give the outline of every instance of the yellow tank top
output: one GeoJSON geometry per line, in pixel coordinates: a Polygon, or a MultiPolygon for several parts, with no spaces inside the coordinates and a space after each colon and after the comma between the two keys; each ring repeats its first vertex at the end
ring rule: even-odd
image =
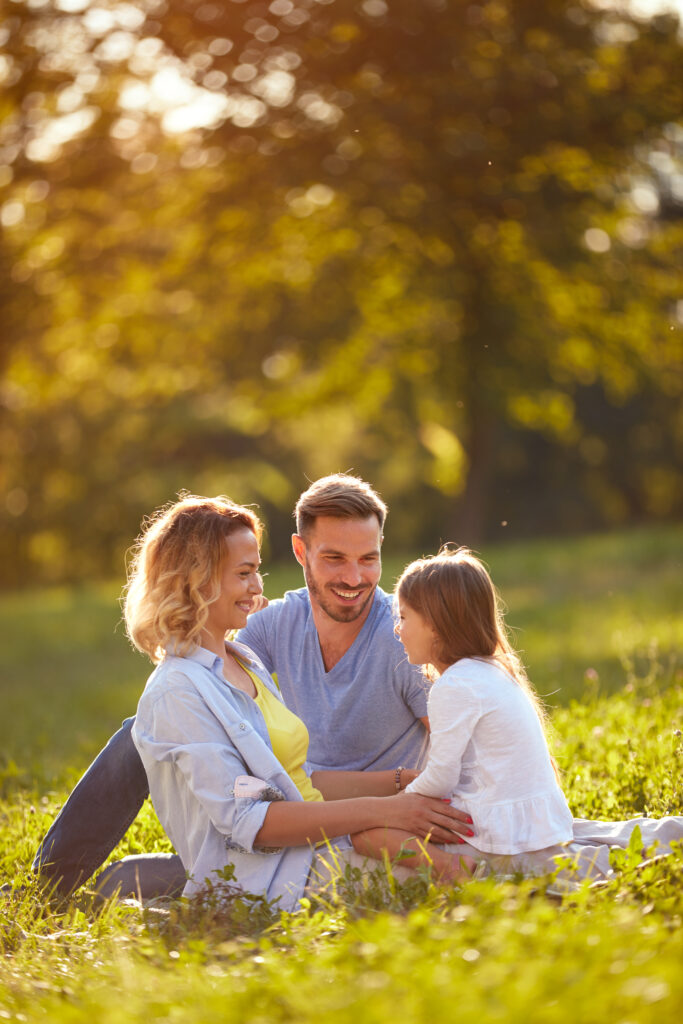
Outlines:
{"type": "Polygon", "coordinates": [[[305,801],[323,801],[323,796],[313,785],[303,766],[308,753],[309,735],[304,722],[291,712],[259,679],[244,663],[240,662],[251,678],[257,691],[255,700],[264,717],[274,754],[297,787],[305,801]]]}

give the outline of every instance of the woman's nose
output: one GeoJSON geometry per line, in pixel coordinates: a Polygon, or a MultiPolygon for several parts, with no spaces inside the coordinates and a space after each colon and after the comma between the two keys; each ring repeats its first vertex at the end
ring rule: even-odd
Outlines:
{"type": "Polygon", "coordinates": [[[263,591],[263,581],[262,577],[260,573],[256,573],[251,577],[249,589],[250,593],[261,594],[263,591]]]}

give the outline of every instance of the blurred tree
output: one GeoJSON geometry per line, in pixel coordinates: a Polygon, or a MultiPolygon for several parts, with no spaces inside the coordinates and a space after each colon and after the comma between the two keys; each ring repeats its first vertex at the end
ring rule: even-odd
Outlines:
{"type": "Polygon", "coordinates": [[[682,492],[672,459],[680,455],[680,324],[674,317],[682,231],[674,192],[667,221],[658,221],[655,177],[680,148],[681,44],[673,17],[642,21],[577,2],[401,0],[281,0],[217,4],[188,0],[131,4],[60,0],[42,5],[14,2],[2,22],[8,45],[0,136],[7,277],[1,439],[6,523],[15,527],[0,556],[18,575],[41,566],[56,576],[77,575],[114,564],[143,512],[182,485],[261,500],[284,537],[289,504],[307,475],[353,466],[376,482],[395,507],[391,534],[402,542],[430,542],[440,533],[469,542],[504,519],[519,529],[567,528],[674,514],[682,492]],[[535,496],[545,482],[555,500],[535,496]]]}
{"type": "MultiPolygon", "coordinates": [[[[280,191],[291,216],[285,237],[303,286],[295,299],[307,324],[299,336],[278,319],[270,334],[286,338],[280,366],[284,404],[276,405],[278,415],[295,414],[305,449],[323,407],[350,443],[338,455],[353,459],[360,421],[371,431],[387,489],[409,496],[418,478],[447,496],[459,496],[450,530],[470,541],[487,525],[486,497],[491,495],[502,431],[511,426],[543,431],[562,445],[583,450],[589,476],[602,461],[575,399],[591,386],[617,406],[646,392],[658,400],[638,404],[665,418],[661,456],[670,456],[672,433],[680,449],[680,327],[673,310],[680,293],[681,229],[654,224],[651,153],[669,157],[681,135],[672,124],[682,108],[681,45],[675,17],[638,21],[623,12],[574,3],[406,1],[328,2],[276,0],[271,4],[227,5],[173,3],[174,17],[160,21],[164,42],[186,61],[214,55],[197,80],[225,75],[235,113],[218,132],[228,139],[244,114],[241,104],[261,98],[248,134],[261,159],[252,162],[251,189],[265,196],[280,191]],[[318,233],[296,225],[312,218],[344,235],[343,245],[316,250],[318,233]],[[301,395],[291,402],[292,380],[307,380],[312,421],[303,428],[301,395]]],[[[636,501],[598,499],[607,522],[655,507],[644,472],[636,501]]],[[[657,471],[660,511],[673,513],[682,496],[676,469],[663,460],[657,471]]]]}
{"type": "MultiPolygon", "coordinates": [[[[144,31],[144,12],[127,3],[96,7],[67,0],[46,5],[16,4],[4,11],[1,26],[9,56],[1,67],[7,87],[1,107],[0,154],[4,324],[2,358],[5,370],[0,393],[0,440],[3,501],[0,552],[5,583],[17,583],[31,573],[54,579],[76,578],[121,565],[121,554],[138,528],[141,512],[168,498],[191,479],[211,490],[239,489],[239,460],[250,456],[250,437],[263,431],[263,417],[249,400],[234,395],[236,382],[261,367],[250,358],[247,327],[260,313],[245,311],[244,296],[231,303],[224,276],[235,251],[252,248],[262,229],[257,203],[247,210],[243,171],[236,162],[227,167],[222,150],[201,151],[186,134],[179,144],[161,131],[162,109],[176,109],[163,90],[188,88],[171,56],[160,57],[161,43],[144,31]],[[217,228],[205,197],[240,186],[241,196],[219,221],[225,234],[217,247],[224,264],[211,274],[207,254],[217,228]],[[160,109],[140,116],[130,102],[131,70],[146,88],[160,92],[160,109]],[[225,462],[235,464],[235,475],[226,479],[225,462]]],[[[270,469],[260,475],[272,483],[278,472],[270,469]]]]}

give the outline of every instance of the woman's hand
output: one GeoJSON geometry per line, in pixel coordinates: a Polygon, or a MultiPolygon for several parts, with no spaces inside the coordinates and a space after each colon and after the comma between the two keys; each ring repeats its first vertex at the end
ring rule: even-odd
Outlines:
{"type": "Polygon", "coordinates": [[[472,821],[469,815],[452,807],[449,801],[413,793],[401,793],[394,797],[385,798],[386,817],[385,826],[402,829],[421,839],[428,837],[435,842],[450,843],[463,841],[457,833],[473,836],[472,821]]]}

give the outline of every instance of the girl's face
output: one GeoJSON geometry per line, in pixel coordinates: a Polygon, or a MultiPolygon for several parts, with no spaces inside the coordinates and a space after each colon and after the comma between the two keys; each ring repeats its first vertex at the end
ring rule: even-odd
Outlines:
{"type": "Polygon", "coordinates": [[[259,572],[260,560],[259,546],[255,535],[246,527],[231,534],[226,541],[227,552],[223,563],[219,580],[221,589],[218,599],[209,606],[205,630],[220,642],[227,631],[244,627],[247,621],[247,617],[254,607],[255,600],[263,591],[262,580],[259,572]]]}
{"type": "Polygon", "coordinates": [[[437,638],[436,632],[425,618],[399,598],[398,604],[399,612],[399,620],[396,627],[397,634],[406,651],[408,660],[411,664],[422,665],[434,663],[434,649],[437,638]]]}

